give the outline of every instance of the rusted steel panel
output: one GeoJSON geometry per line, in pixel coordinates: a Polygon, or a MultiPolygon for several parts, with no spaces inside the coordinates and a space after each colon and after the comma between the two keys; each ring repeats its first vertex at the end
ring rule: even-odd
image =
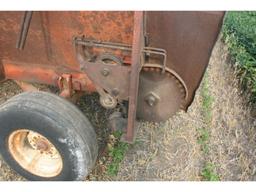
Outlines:
{"type": "MultiPolygon", "coordinates": [[[[79,74],[79,81],[75,87],[82,86],[81,90],[96,90],[90,79],[80,69],[79,63],[76,59],[76,53],[72,44],[73,38],[82,36],[99,41],[119,43],[132,45],[133,39],[134,21],[133,12],[86,12],[34,12],[32,17],[24,50],[15,49],[16,43],[19,36],[22,18],[25,12],[0,12],[0,57],[4,67],[4,70],[0,68],[0,77],[4,78],[3,71],[6,71],[6,78],[10,78],[18,80],[44,83],[56,85],[56,79],[63,74],[71,73],[72,77],[79,74]]],[[[167,67],[171,70],[175,71],[184,82],[188,91],[188,96],[186,100],[185,109],[192,102],[195,91],[198,87],[206,67],[214,44],[221,26],[224,12],[146,12],[146,18],[145,33],[148,37],[146,46],[165,49],[167,56],[167,67]]],[[[124,55],[127,59],[127,63],[131,62],[131,55],[124,55]]],[[[117,51],[113,54],[125,54],[121,51],[117,51]]],[[[100,50],[95,49],[96,52],[100,50]]]]}
{"type": "Polygon", "coordinates": [[[147,12],[147,25],[146,23],[149,46],[156,47],[161,47],[167,51],[167,67],[175,71],[185,82],[188,88],[188,98],[186,102],[186,108],[192,102],[195,91],[199,85],[200,82],[209,60],[213,46],[219,33],[222,23],[224,12],[166,12],[162,11],[160,12],[147,12]]]}
{"type": "Polygon", "coordinates": [[[73,37],[75,37],[84,35],[87,38],[95,39],[101,41],[124,43],[131,44],[132,40],[133,20],[133,12],[46,12],[44,17],[48,17],[49,24],[48,25],[48,30],[50,34],[52,47],[55,52],[56,59],[58,64],[67,64],[78,69],[79,65],[78,64],[75,56],[73,47],[71,46],[73,37]]]}
{"type": "Polygon", "coordinates": [[[44,65],[57,66],[55,65],[64,66],[68,66],[74,69],[79,69],[79,65],[76,59],[72,43],[73,37],[84,35],[88,38],[96,39],[102,41],[106,41],[130,44],[132,43],[133,19],[133,12],[53,12],[34,12],[31,20],[30,27],[26,41],[26,45],[22,51],[15,48],[19,32],[21,22],[24,12],[0,12],[0,57],[3,59],[27,63],[27,65],[35,63],[44,65]]]}
{"type": "Polygon", "coordinates": [[[0,55],[1,59],[6,59],[14,61],[23,62],[29,65],[35,63],[35,62],[45,64],[43,63],[49,64],[49,63],[45,54],[45,47],[44,42],[42,36],[42,32],[40,18],[38,17],[39,13],[35,12],[31,21],[30,27],[26,41],[26,44],[23,51],[16,48],[16,44],[20,30],[21,21],[23,17],[24,12],[0,12],[0,55]]]}
{"type": "Polygon", "coordinates": [[[67,68],[59,68],[57,65],[56,67],[52,66],[52,67],[40,65],[26,65],[26,63],[16,63],[8,61],[4,61],[3,66],[4,66],[6,79],[12,79],[20,81],[31,82],[46,84],[51,85],[58,86],[58,80],[61,76],[61,75],[66,73],[67,72],[72,75],[73,85],[74,90],[79,90],[91,92],[95,92],[96,90],[94,85],[90,80],[84,73],[67,68]]]}
{"type": "Polygon", "coordinates": [[[16,48],[22,50],[24,48],[27,36],[29,30],[30,24],[32,18],[33,12],[31,11],[25,11],[24,15],[23,16],[20,29],[20,33],[19,33],[16,45],[16,48]]]}

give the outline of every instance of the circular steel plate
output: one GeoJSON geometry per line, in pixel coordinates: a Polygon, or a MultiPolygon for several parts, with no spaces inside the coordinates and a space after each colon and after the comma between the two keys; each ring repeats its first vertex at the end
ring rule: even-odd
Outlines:
{"type": "Polygon", "coordinates": [[[184,107],[182,105],[185,99],[185,91],[183,86],[177,78],[169,72],[163,73],[157,68],[143,68],[140,75],[140,81],[137,108],[137,117],[140,119],[152,122],[157,122],[164,121],[168,119],[173,115],[180,109],[184,107]]]}

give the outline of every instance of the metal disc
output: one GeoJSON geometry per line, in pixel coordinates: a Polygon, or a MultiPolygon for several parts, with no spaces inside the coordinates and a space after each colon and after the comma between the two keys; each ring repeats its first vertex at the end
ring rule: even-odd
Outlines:
{"type": "Polygon", "coordinates": [[[146,68],[141,71],[140,77],[140,81],[138,97],[137,112],[137,118],[148,121],[155,122],[166,121],[180,109],[184,106],[182,106],[185,98],[185,93],[184,88],[176,77],[169,73],[163,73],[157,68],[146,68]]]}

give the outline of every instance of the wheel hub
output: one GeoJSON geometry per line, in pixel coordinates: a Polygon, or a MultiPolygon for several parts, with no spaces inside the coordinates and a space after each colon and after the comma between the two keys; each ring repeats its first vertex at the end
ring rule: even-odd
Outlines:
{"type": "Polygon", "coordinates": [[[49,149],[49,145],[43,140],[39,140],[36,142],[36,146],[37,150],[43,151],[47,151],[49,149]]]}
{"type": "Polygon", "coordinates": [[[38,176],[45,177],[53,177],[58,175],[61,171],[63,167],[63,163],[61,155],[51,142],[47,138],[36,132],[25,129],[20,129],[11,133],[8,139],[8,144],[9,150],[12,156],[17,162],[21,167],[33,174],[38,176]]]}

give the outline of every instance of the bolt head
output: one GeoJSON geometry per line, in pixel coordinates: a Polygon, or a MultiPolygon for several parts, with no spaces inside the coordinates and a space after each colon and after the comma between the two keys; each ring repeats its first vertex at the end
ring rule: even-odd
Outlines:
{"type": "Polygon", "coordinates": [[[103,76],[107,76],[111,73],[110,72],[107,68],[104,68],[101,72],[101,73],[103,76]]]}
{"type": "Polygon", "coordinates": [[[160,98],[156,95],[152,93],[149,93],[145,98],[145,100],[150,107],[152,107],[156,105],[160,98]]]}

